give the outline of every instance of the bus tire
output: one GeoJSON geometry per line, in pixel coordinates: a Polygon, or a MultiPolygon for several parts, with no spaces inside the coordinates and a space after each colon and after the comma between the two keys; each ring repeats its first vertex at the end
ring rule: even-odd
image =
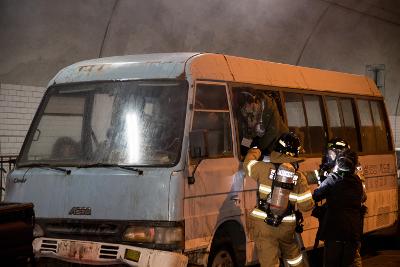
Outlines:
{"type": "Polygon", "coordinates": [[[238,267],[235,257],[235,255],[231,246],[229,243],[223,243],[212,248],[208,259],[207,267],[238,267]]]}

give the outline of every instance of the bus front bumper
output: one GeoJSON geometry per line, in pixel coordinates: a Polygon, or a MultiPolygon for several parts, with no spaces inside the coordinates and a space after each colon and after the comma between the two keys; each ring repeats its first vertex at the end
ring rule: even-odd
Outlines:
{"type": "Polygon", "coordinates": [[[37,238],[33,241],[33,247],[34,253],[36,258],[45,257],[55,258],[64,261],[83,264],[96,265],[110,265],[123,263],[130,266],[143,267],[161,266],[170,267],[186,267],[188,261],[187,257],[179,253],[150,249],[120,244],[85,241],[80,240],[58,239],[41,237],[37,238]]]}

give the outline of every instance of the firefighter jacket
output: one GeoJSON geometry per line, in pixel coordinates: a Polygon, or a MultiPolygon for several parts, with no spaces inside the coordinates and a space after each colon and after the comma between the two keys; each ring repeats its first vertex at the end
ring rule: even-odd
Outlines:
{"type": "Polygon", "coordinates": [[[315,201],[321,201],[322,199],[326,199],[327,210],[320,226],[320,239],[323,240],[350,241],[359,241],[362,233],[362,221],[361,206],[363,194],[363,187],[360,178],[354,174],[346,174],[342,176],[334,172],[329,175],[313,193],[313,197],[315,201]]]}
{"type": "MultiPolygon", "coordinates": [[[[246,174],[257,181],[259,187],[258,189],[259,199],[266,199],[269,193],[271,193],[274,174],[276,166],[282,166],[287,170],[295,170],[291,163],[300,161],[301,159],[292,157],[273,151],[270,157],[271,162],[265,162],[256,160],[261,157],[261,151],[256,148],[251,148],[245,158],[244,167],[246,174]]],[[[311,192],[308,185],[307,180],[304,174],[297,171],[294,176],[295,184],[293,189],[289,195],[289,200],[292,205],[297,207],[302,212],[307,211],[312,209],[314,205],[311,192]]],[[[249,214],[253,217],[264,220],[267,216],[267,213],[257,207],[249,214]]],[[[295,222],[296,220],[294,213],[287,215],[282,219],[282,222],[295,222]]]]}

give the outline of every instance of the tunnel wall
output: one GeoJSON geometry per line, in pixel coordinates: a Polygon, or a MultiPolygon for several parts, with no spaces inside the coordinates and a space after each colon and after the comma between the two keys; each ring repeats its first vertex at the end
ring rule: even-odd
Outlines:
{"type": "MultiPolygon", "coordinates": [[[[42,91],[49,81],[61,68],[78,61],[91,58],[118,55],[143,53],[195,51],[214,52],[358,74],[365,74],[366,64],[385,64],[386,82],[383,92],[390,116],[395,114],[400,92],[400,21],[400,1],[392,0],[254,0],[250,1],[236,0],[149,0],[145,1],[133,0],[18,0],[0,0],[0,107],[1,119],[4,125],[0,132],[0,144],[17,135],[5,130],[11,120],[3,121],[13,112],[20,112],[16,103],[10,103],[5,96],[9,94],[8,88],[40,88],[35,91],[42,91]]],[[[17,137],[24,137],[21,129],[17,137]]],[[[22,123],[15,118],[14,124],[22,123]]],[[[5,151],[2,144],[0,154],[5,151]]]]}

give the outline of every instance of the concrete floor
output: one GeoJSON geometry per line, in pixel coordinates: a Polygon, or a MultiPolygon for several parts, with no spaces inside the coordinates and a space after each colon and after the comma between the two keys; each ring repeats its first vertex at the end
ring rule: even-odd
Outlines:
{"type": "Polygon", "coordinates": [[[380,266],[391,267],[396,267],[400,266],[400,222],[398,225],[375,233],[373,233],[364,237],[362,251],[363,267],[376,267],[380,266]]]}
{"type": "Polygon", "coordinates": [[[383,266],[388,267],[396,267],[400,266],[400,250],[387,250],[385,251],[381,251],[377,252],[377,254],[373,256],[364,257],[362,263],[363,261],[363,267],[379,267],[383,266]]]}

